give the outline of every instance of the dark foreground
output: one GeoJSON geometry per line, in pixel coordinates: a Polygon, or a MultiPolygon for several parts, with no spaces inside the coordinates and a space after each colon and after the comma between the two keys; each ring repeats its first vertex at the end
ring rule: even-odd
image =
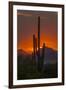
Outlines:
{"type": "Polygon", "coordinates": [[[33,59],[32,61],[32,59],[28,57],[24,58],[21,58],[23,57],[19,55],[18,57],[17,64],[17,79],[19,80],[30,79],[34,79],[47,78],[56,78],[58,76],[57,73],[58,75],[57,71],[58,73],[57,68],[57,62],[53,63],[44,63],[43,67],[41,71],[38,71],[37,66],[34,61],[33,59]]]}

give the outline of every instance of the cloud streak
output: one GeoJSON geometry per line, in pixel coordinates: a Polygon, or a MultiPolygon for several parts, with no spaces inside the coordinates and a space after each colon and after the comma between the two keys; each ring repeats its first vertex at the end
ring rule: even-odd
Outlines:
{"type": "MultiPolygon", "coordinates": [[[[38,14],[34,14],[36,15],[24,13],[20,12],[18,12],[17,15],[20,16],[32,17],[37,17],[41,15],[38,14]]],[[[41,16],[40,18],[43,19],[41,18],[46,19],[49,17],[45,16],[41,16]]]]}

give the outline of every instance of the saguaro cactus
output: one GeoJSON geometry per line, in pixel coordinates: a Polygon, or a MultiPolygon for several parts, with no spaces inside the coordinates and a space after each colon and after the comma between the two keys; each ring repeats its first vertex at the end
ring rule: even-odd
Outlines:
{"type": "Polygon", "coordinates": [[[40,57],[40,16],[38,16],[38,60],[40,57]]]}
{"type": "Polygon", "coordinates": [[[45,59],[45,43],[43,43],[42,51],[41,60],[41,69],[42,71],[43,67],[45,59]]]}
{"type": "Polygon", "coordinates": [[[38,16],[38,71],[40,71],[40,16],[38,16]]]}
{"type": "Polygon", "coordinates": [[[37,54],[36,56],[37,52],[37,39],[33,33],[33,60],[35,64],[37,63],[36,60],[37,54]]]}
{"type": "Polygon", "coordinates": [[[37,68],[40,73],[42,71],[42,68],[43,68],[43,63],[44,63],[45,43],[43,43],[43,47],[42,47],[42,53],[40,53],[40,16],[38,16],[38,35],[37,35],[37,38],[35,37],[35,34],[33,34],[33,59],[36,64],[37,68]],[[39,49],[37,50],[37,48],[39,49]],[[37,56],[37,59],[36,59],[37,56]],[[40,55],[41,54],[41,55],[40,55]]]}

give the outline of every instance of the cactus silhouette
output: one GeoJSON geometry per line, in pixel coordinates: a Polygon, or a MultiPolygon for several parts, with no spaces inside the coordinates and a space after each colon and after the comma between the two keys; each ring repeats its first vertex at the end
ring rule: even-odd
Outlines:
{"type": "Polygon", "coordinates": [[[45,53],[45,43],[43,43],[43,47],[42,47],[42,53],[40,53],[40,16],[38,16],[38,34],[37,34],[37,38],[35,37],[35,34],[33,34],[33,54],[32,55],[33,55],[33,59],[35,64],[36,64],[37,68],[40,73],[42,71],[42,68],[43,68],[43,62],[44,62],[44,53],[45,53]],[[40,55],[41,54],[41,55],[40,55]],[[37,58],[36,58],[37,57],[37,58]]]}

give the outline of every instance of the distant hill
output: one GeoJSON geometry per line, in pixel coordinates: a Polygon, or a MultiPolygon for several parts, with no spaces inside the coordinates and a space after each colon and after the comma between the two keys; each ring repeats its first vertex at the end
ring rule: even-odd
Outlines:
{"type": "Polygon", "coordinates": [[[56,63],[57,61],[57,53],[59,53],[55,50],[51,48],[45,47],[45,63],[56,63]]]}
{"type": "Polygon", "coordinates": [[[18,57],[23,59],[20,60],[27,59],[25,58],[31,59],[32,58],[31,54],[30,54],[27,52],[21,49],[18,49],[17,52],[18,57]]]}
{"type": "MultiPolygon", "coordinates": [[[[44,61],[45,65],[47,62],[48,64],[52,63],[56,63],[57,61],[57,51],[51,48],[45,47],[45,56],[44,54],[45,58],[44,61]]],[[[30,57],[31,59],[32,55],[33,54],[30,54],[27,52],[21,49],[20,49],[17,51],[18,55],[18,56],[22,56],[23,58],[30,57]]],[[[42,47],[40,50],[40,55],[42,52],[42,47]]]]}
{"type": "Polygon", "coordinates": [[[25,56],[30,54],[25,51],[21,49],[18,49],[17,51],[18,55],[24,55],[25,56]]]}

